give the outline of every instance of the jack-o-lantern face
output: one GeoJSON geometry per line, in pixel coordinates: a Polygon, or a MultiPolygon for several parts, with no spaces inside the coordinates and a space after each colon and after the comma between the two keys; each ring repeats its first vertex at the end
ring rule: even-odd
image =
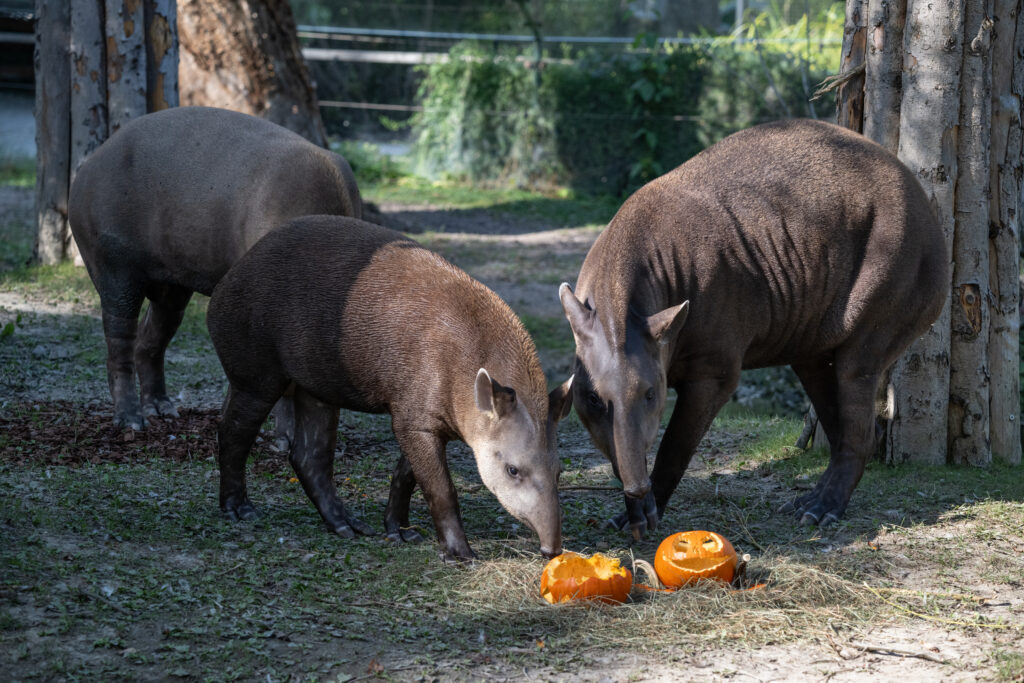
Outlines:
{"type": "Polygon", "coordinates": [[[619,560],[599,553],[587,558],[576,553],[566,552],[552,559],[543,570],[540,591],[542,597],[550,603],[559,603],[577,599],[594,599],[609,603],[622,603],[627,599],[632,587],[632,573],[620,564],[619,560]]]}
{"type": "Polygon", "coordinates": [[[737,555],[731,543],[717,533],[705,531],[690,531],[676,533],[664,539],[657,549],[655,560],[655,570],[660,581],[669,588],[676,588],[693,583],[701,579],[716,579],[727,583],[732,581],[737,563],[737,555]]]}

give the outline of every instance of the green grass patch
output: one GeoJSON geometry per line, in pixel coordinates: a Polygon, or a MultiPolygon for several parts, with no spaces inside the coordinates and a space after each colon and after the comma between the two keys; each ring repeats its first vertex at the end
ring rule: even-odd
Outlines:
{"type": "Polygon", "coordinates": [[[6,185],[25,188],[34,187],[36,180],[36,163],[34,158],[28,157],[9,157],[0,155],[0,185],[6,185]]]}
{"type": "Polygon", "coordinates": [[[564,316],[546,317],[525,314],[519,316],[532,337],[538,349],[572,353],[575,349],[575,344],[571,329],[567,320],[564,316]]]}

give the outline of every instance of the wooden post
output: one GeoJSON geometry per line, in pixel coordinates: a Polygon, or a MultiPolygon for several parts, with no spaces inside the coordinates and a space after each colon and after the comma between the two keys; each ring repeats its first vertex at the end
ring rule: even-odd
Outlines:
{"type": "Polygon", "coordinates": [[[36,204],[37,236],[34,252],[37,261],[49,265],[56,264],[65,258],[70,233],[67,221],[67,204],[69,180],[70,122],[71,99],[70,94],[69,32],[70,16],[67,0],[36,0],[35,95],[37,162],[36,204]]]}
{"type": "MultiPolygon", "coordinates": [[[[951,258],[955,222],[953,208],[957,161],[963,31],[963,0],[908,0],[906,26],[915,28],[905,32],[903,93],[900,119],[899,158],[916,174],[931,202],[943,231],[951,258]]],[[[891,462],[909,461],[938,464],[946,463],[947,405],[949,396],[950,308],[948,300],[942,312],[929,331],[911,345],[908,351],[892,368],[895,418],[886,437],[886,459],[891,462]]]]}
{"type": "Polygon", "coordinates": [[[114,134],[126,122],[146,113],[147,104],[146,91],[147,80],[144,11],[142,0],[106,0],[106,47],[108,107],[110,134],[114,134]]]}
{"type": "Polygon", "coordinates": [[[952,463],[985,466],[991,463],[989,419],[989,380],[988,349],[990,312],[987,303],[991,298],[989,286],[989,171],[991,115],[991,0],[967,1],[964,16],[964,37],[957,150],[958,163],[954,204],[955,219],[953,284],[951,314],[949,410],[948,423],[948,458],[952,463]]]}
{"type": "Polygon", "coordinates": [[[847,0],[841,61],[840,74],[855,74],[840,85],[837,94],[837,124],[861,133],[863,126],[864,104],[864,71],[865,67],[867,30],[866,26],[868,5],[867,0],[847,0]]]}
{"type": "Polygon", "coordinates": [[[995,0],[992,16],[994,21],[992,40],[992,120],[989,207],[990,262],[989,283],[991,290],[988,360],[991,377],[990,395],[990,426],[993,457],[1010,464],[1021,464],[1019,360],[1019,230],[1022,218],[1022,187],[1024,144],[1022,132],[1022,106],[1024,102],[1024,67],[1019,56],[1024,54],[1024,2],[1020,0],[995,0]]]}
{"type": "Polygon", "coordinates": [[[864,85],[864,135],[878,143],[894,154],[898,152],[900,112],[902,93],[904,27],[907,0],[868,0],[866,71],[864,85]]]}
{"type": "Polygon", "coordinates": [[[178,106],[178,44],[176,39],[177,31],[177,9],[175,0],[145,0],[146,49],[147,79],[147,111],[152,112],[178,106]]]}

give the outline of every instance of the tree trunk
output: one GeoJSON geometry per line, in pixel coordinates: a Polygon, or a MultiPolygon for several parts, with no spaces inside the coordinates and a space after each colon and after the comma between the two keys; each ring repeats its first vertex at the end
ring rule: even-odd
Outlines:
{"type": "MultiPolygon", "coordinates": [[[[929,197],[944,234],[949,254],[953,254],[955,180],[957,176],[957,139],[960,105],[960,74],[962,66],[963,0],[908,0],[906,25],[914,29],[905,33],[904,73],[899,136],[899,157],[916,175],[929,197]]],[[[891,462],[911,461],[936,464],[946,463],[950,364],[950,306],[949,301],[929,331],[911,345],[907,353],[893,366],[891,376],[894,389],[894,417],[887,435],[887,459],[891,462]]]]}
{"type": "Polygon", "coordinates": [[[36,207],[37,235],[34,251],[35,258],[43,264],[50,265],[58,263],[65,258],[70,233],[67,222],[67,201],[69,182],[70,117],[71,105],[69,46],[70,11],[66,0],[36,0],[35,91],[35,104],[37,159],[36,207]]]}
{"type": "Polygon", "coordinates": [[[989,339],[989,205],[988,201],[991,115],[991,66],[990,62],[991,0],[974,0],[966,3],[958,144],[958,174],[955,187],[955,216],[953,290],[951,316],[948,457],[953,463],[983,466],[991,463],[989,416],[989,373],[987,348],[989,339]]]}
{"type": "Polygon", "coordinates": [[[840,85],[837,94],[837,124],[861,133],[864,119],[864,77],[863,73],[865,66],[867,29],[866,25],[868,5],[867,0],[847,0],[841,61],[840,74],[853,75],[840,85]]]}
{"type": "Polygon", "coordinates": [[[177,105],[177,52],[175,30],[176,0],[37,0],[36,49],[37,197],[37,261],[51,265],[70,257],[82,265],[67,223],[67,204],[70,185],[83,161],[125,122],[150,111],[177,105]]]}
{"type": "Polygon", "coordinates": [[[878,143],[894,154],[898,153],[900,112],[902,92],[904,24],[907,0],[869,0],[868,6],[866,71],[864,85],[864,113],[863,134],[878,143]]]}
{"type": "Polygon", "coordinates": [[[106,0],[106,46],[108,117],[110,134],[114,133],[126,122],[146,113],[146,62],[144,12],[141,0],[106,0]]]}
{"type": "Polygon", "coordinates": [[[178,67],[179,61],[177,36],[177,8],[175,0],[145,0],[146,44],[147,79],[146,83],[147,103],[147,111],[152,112],[178,106],[178,67]]]}
{"type": "Polygon", "coordinates": [[[260,116],[295,131],[317,144],[326,147],[326,137],[313,85],[302,57],[293,16],[286,0],[226,0],[216,3],[199,0],[180,0],[178,14],[181,51],[179,82],[182,104],[216,106],[260,116]]]}
{"type": "Polygon", "coordinates": [[[992,41],[992,118],[989,221],[990,247],[990,317],[988,360],[991,377],[990,405],[991,448],[994,457],[1011,464],[1021,464],[1019,360],[1019,265],[1018,246],[1021,215],[1024,142],[1022,134],[1022,104],[1024,100],[1024,66],[1018,56],[1024,54],[1024,2],[1020,0],[996,0],[993,12],[994,23],[992,41]]]}

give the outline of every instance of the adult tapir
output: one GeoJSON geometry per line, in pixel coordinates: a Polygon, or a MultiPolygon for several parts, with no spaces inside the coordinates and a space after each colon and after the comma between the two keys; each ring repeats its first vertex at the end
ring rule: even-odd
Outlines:
{"type": "Polygon", "coordinates": [[[874,447],[874,396],[882,371],[936,319],[948,294],[950,265],[943,235],[923,190],[910,171],[881,146],[831,123],[792,119],[757,126],[729,136],[667,174],[642,187],[625,202],[590,250],[580,271],[575,295],[566,283],[558,291],[577,343],[573,403],[598,448],[610,459],[626,493],[626,512],[611,521],[621,530],[628,523],[636,537],[654,528],[712,419],[734,392],[743,368],[791,364],[808,394],[832,446],[829,465],[814,489],[788,505],[807,523],[832,523],[842,515],[874,447]],[[648,479],[645,456],[657,436],[668,386],[674,388],[678,397],[648,479]]]}
{"type": "Polygon", "coordinates": [[[343,157],[319,147],[283,127],[249,115],[208,107],[179,107],[135,118],[106,141],[80,168],[70,190],[69,223],[88,271],[100,297],[107,348],[108,380],[114,403],[114,423],[142,430],[145,415],[177,415],[164,383],[164,353],[177,328],[193,291],[209,295],[221,277],[266,232],[290,218],[310,214],[362,215],[361,199],[350,167],[343,157]],[[151,302],[137,335],[138,318],[144,297],[151,302]],[[141,390],[141,403],[135,384],[136,370],[141,390]]]}
{"type": "Polygon", "coordinates": [[[409,498],[417,482],[423,490],[446,561],[472,558],[444,453],[447,441],[460,438],[472,448],[482,480],[508,511],[538,533],[542,553],[551,557],[561,552],[561,518],[557,489],[556,423],[570,411],[569,380],[549,393],[532,341],[516,315],[496,294],[447,261],[394,231],[351,218],[314,216],[296,219],[265,236],[228,272],[214,290],[207,317],[210,334],[231,386],[219,429],[220,505],[229,516],[248,519],[256,513],[246,494],[244,470],[247,455],[265,417],[285,390],[294,390],[296,431],[290,460],[303,486],[329,528],[346,537],[373,531],[346,511],[332,481],[339,408],[389,415],[402,456],[394,475],[385,515],[386,532],[392,540],[414,540],[417,535],[408,529],[409,498]]]}

